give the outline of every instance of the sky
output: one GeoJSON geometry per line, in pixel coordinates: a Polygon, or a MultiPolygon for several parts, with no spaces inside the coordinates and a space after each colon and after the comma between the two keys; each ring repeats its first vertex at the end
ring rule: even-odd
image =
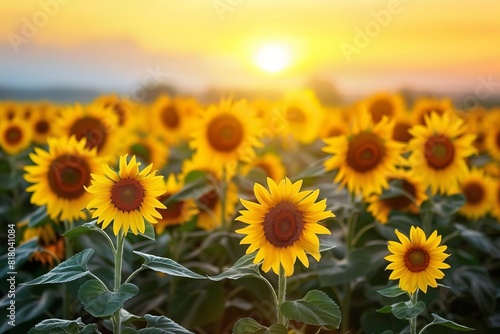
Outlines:
{"type": "Polygon", "coordinates": [[[107,0],[40,0],[34,1],[2,0],[0,4],[0,86],[19,88],[72,87],[88,87],[103,90],[132,91],[159,81],[175,84],[185,90],[202,91],[210,87],[296,89],[313,76],[331,81],[345,94],[366,94],[382,90],[396,90],[402,88],[441,92],[473,91],[485,79],[500,82],[500,1],[494,0],[356,0],[107,0]],[[277,45],[287,50],[289,62],[282,71],[268,73],[256,64],[255,55],[262,47],[277,45]]]}

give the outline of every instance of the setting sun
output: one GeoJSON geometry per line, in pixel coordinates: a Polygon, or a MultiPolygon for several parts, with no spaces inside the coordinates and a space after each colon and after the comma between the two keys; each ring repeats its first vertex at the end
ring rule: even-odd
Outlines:
{"type": "Polygon", "coordinates": [[[262,70],[273,73],[278,72],[282,70],[289,65],[290,61],[290,57],[289,50],[282,45],[266,45],[259,49],[255,56],[255,62],[262,70]]]}

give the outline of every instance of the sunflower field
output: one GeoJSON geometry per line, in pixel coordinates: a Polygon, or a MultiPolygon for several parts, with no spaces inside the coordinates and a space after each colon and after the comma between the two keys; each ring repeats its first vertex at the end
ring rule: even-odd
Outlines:
{"type": "Polygon", "coordinates": [[[498,333],[500,325],[500,108],[457,109],[451,99],[419,97],[412,102],[395,93],[381,92],[347,104],[331,105],[322,102],[311,89],[292,93],[276,100],[223,97],[216,103],[205,103],[195,98],[161,94],[151,103],[141,103],[116,95],[102,95],[91,103],[57,104],[46,102],[0,101],[0,212],[2,224],[1,290],[1,333],[116,333],[129,334],[190,333],[210,334],[286,333],[454,333],[462,331],[498,333]]]}

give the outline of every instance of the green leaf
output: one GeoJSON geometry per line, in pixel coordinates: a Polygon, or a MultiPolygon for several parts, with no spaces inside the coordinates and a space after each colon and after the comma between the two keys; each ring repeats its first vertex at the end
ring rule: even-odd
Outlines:
{"type": "Polygon", "coordinates": [[[38,226],[48,215],[47,211],[46,210],[46,206],[41,206],[33,212],[29,214],[29,215],[22,219],[22,221],[28,221],[28,227],[31,228],[38,226]]]}
{"type": "Polygon", "coordinates": [[[441,317],[439,315],[432,313],[431,315],[433,316],[434,320],[430,325],[441,325],[460,331],[474,331],[475,329],[465,326],[458,324],[454,322],[441,317]]]}
{"type": "Polygon", "coordinates": [[[256,254],[254,251],[253,253],[247,254],[243,256],[234,263],[234,265],[225,271],[215,276],[208,276],[209,279],[213,281],[220,281],[224,279],[231,279],[235,280],[243,277],[256,276],[260,276],[258,269],[258,265],[253,263],[256,254]]]}
{"type": "Polygon", "coordinates": [[[287,329],[284,325],[280,324],[273,324],[263,333],[266,334],[288,334],[288,330],[287,329]]]}
{"type": "Polygon", "coordinates": [[[449,196],[440,198],[436,200],[433,204],[432,211],[440,216],[445,217],[449,217],[459,211],[462,206],[466,203],[466,197],[462,194],[456,194],[449,196]]]}
{"type": "Polygon", "coordinates": [[[380,290],[377,290],[378,293],[386,297],[390,297],[391,298],[399,296],[404,294],[407,293],[403,290],[397,285],[380,290]]]}
{"type": "Polygon", "coordinates": [[[267,327],[264,326],[260,324],[255,320],[251,318],[246,317],[239,320],[234,324],[233,329],[233,334],[253,334],[258,331],[261,330],[267,330],[267,327]]]}
{"type": "Polygon", "coordinates": [[[84,283],[80,288],[78,292],[78,297],[84,306],[85,310],[94,316],[102,318],[107,317],[111,315],[122,307],[124,302],[136,295],[139,291],[138,287],[130,283],[122,284],[117,291],[110,292],[99,280],[92,279],[84,283]]]}
{"type": "MultiPolygon", "coordinates": [[[[30,257],[35,251],[39,249],[37,238],[32,239],[19,245],[16,249],[15,268],[20,268],[30,257]]],[[[2,278],[10,271],[14,271],[16,270],[11,270],[8,264],[8,254],[6,251],[5,254],[0,257],[0,278],[2,278]]]]}
{"type": "Polygon", "coordinates": [[[33,328],[27,334],[101,334],[98,330],[97,324],[92,324],[86,325],[81,321],[81,317],[76,320],[50,319],[46,319],[39,323],[33,328]]]}
{"type": "Polygon", "coordinates": [[[307,293],[305,297],[299,300],[293,301],[287,301],[282,304],[280,308],[281,313],[288,318],[305,323],[320,326],[324,326],[330,329],[337,328],[339,327],[341,319],[340,311],[336,303],[327,296],[324,292],[317,290],[312,290],[307,293]]]}
{"type": "Polygon", "coordinates": [[[387,305],[381,308],[376,310],[377,312],[382,313],[392,313],[392,305],[387,305]]]}
{"type": "Polygon", "coordinates": [[[28,285],[62,283],[69,282],[85,276],[90,273],[89,272],[86,265],[94,253],[94,249],[85,249],[85,250],[72,256],[72,257],[61,263],[55,267],[48,273],[26,283],[20,283],[23,285],[28,285]]]}
{"type": "Polygon", "coordinates": [[[387,330],[381,333],[382,334],[394,334],[392,330],[387,330]]]}
{"type": "Polygon", "coordinates": [[[82,225],[73,228],[67,231],[63,234],[64,237],[71,238],[77,237],[81,235],[90,231],[97,230],[98,228],[96,225],[96,220],[94,220],[94,221],[86,223],[82,225]]]}
{"type": "Polygon", "coordinates": [[[191,171],[186,177],[185,184],[181,190],[175,194],[169,197],[164,203],[167,206],[172,203],[187,199],[197,199],[208,192],[213,189],[213,186],[207,177],[205,173],[198,171],[191,171]]]}
{"type": "Polygon", "coordinates": [[[405,302],[401,302],[391,305],[392,309],[392,312],[396,318],[401,319],[413,319],[425,309],[425,303],[422,301],[418,301],[414,306],[411,302],[411,301],[407,301],[405,302]]]}
{"type": "Polygon", "coordinates": [[[324,236],[319,238],[320,240],[319,251],[322,252],[330,250],[336,247],[336,244],[333,238],[326,236],[324,236]]]}
{"type": "Polygon", "coordinates": [[[155,233],[154,228],[150,222],[145,221],[145,232],[142,234],[141,235],[150,240],[155,240],[155,233]]]}
{"type": "Polygon", "coordinates": [[[184,328],[176,323],[170,319],[163,316],[155,316],[147,314],[144,317],[147,321],[148,324],[146,329],[141,329],[136,333],[141,334],[193,334],[192,332],[184,328]]]}
{"type": "Polygon", "coordinates": [[[500,259],[500,249],[494,244],[490,238],[482,232],[470,229],[460,224],[455,224],[456,228],[460,231],[460,235],[470,244],[479,250],[483,251],[486,254],[490,255],[495,258],[500,259]]]}
{"type": "Polygon", "coordinates": [[[207,278],[194,272],[186,268],[180,264],[170,259],[144,253],[138,251],[134,251],[134,253],[144,258],[145,262],[143,265],[144,266],[158,272],[168,274],[173,276],[190,278],[197,279],[204,279],[207,278]]]}

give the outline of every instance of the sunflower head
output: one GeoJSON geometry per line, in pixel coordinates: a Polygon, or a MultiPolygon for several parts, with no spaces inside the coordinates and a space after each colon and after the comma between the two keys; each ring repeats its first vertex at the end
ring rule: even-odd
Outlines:
{"type": "Polygon", "coordinates": [[[485,174],[483,169],[472,168],[460,182],[460,190],[464,195],[466,199],[466,203],[460,208],[459,212],[470,219],[476,220],[488,213],[494,201],[494,180],[485,174]]]}
{"type": "Polygon", "coordinates": [[[14,155],[29,147],[33,135],[32,130],[28,123],[21,117],[17,116],[7,120],[3,120],[0,124],[0,146],[7,154],[14,155]]]}
{"type": "Polygon", "coordinates": [[[57,263],[64,259],[65,255],[65,247],[64,238],[56,233],[52,225],[50,224],[44,224],[44,225],[26,229],[23,233],[23,239],[21,240],[21,244],[27,242],[33,238],[37,238],[37,242],[40,249],[35,251],[31,256],[30,260],[39,262],[45,265],[52,267],[57,263]]]}
{"type": "Polygon", "coordinates": [[[433,112],[434,113],[440,116],[453,110],[453,102],[449,99],[441,99],[419,98],[415,103],[413,109],[414,122],[417,124],[425,124],[426,122],[425,118],[430,116],[433,112]]]}
{"type": "Polygon", "coordinates": [[[335,181],[339,183],[341,187],[347,186],[350,192],[356,194],[362,194],[367,197],[374,193],[379,195],[388,185],[387,178],[396,172],[396,167],[401,161],[402,144],[390,139],[392,124],[386,118],[374,125],[371,119],[367,113],[362,113],[360,118],[353,123],[353,127],[348,134],[324,139],[327,146],[322,150],[333,155],[324,163],[326,170],[338,169],[335,181]]]}
{"type": "Polygon", "coordinates": [[[260,124],[252,109],[248,106],[245,100],[240,100],[236,102],[229,100],[222,100],[219,105],[211,105],[196,124],[196,129],[193,134],[193,138],[190,143],[191,147],[196,150],[197,154],[214,163],[227,164],[233,163],[237,161],[249,161],[255,156],[254,147],[262,145],[257,135],[260,124]]]}
{"type": "Polygon", "coordinates": [[[397,116],[404,111],[405,107],[403,98],[399,95],[381,92],[374,95],[361,102],[368,111],[374,123],[378,123],[384,117],[391,119],[397,116]]]}
{"type": "Polygon", "coordinates": [[[248,254],[258,250],[253,263],[259,263],[263,261],[262,268],[265,273],[272,268],[275,273],[279,273],[280,265],[285,269],[285,275],[292,276],[297,256],[304,266],[309,267],[309,261],[305,252],[311,254],[318,262],[320,258],[318,234],[330,234],[329,230],[317,222],[334,216],[331,211],[326,211],[326,199],[316,202],[320,190],[310,191],[300,191],[302,181],[292,182],[286,178],[277,183],[270,178],[267,179],[269,190],[265,189],[262,185],[255,183],[254,192],[258,203],[252,202],[240,199],[246,210],[240,210],[241,215],[235,219],[249,225],[235,232],[246,235],[239,243],[250,244],[246,252],[248,254]]]}
{"type": "Polygon", "coordinates": [[[95,150],[87,150],[85,140],[77,141],[75,137],[48,138],[48,152],[40,148],[35,148],[35,153],[30,154],[31,159],[36,165],[25,167],[25,180],[33,184],[25,190],[32,193],[31,202],[37,205],[47,205],[47,211],[51,218],[72,221],[86,216],[82,211],[90,199],[84,188],[90,185],[91,173],[97,172],[100,160],[96,155],[95,150]]]}
{"type": "Polygon", "coordinates": [[[445,253],[447,246],[439,246],[441,238],[435,230],[427,239],[424,232],[421,228],[412,226],[410,230],[410,239],[396,229],[395,232],[401,242],[389,241],[388,248],[391,254],[384,258],[391,263],[385,268],[393,271],[388,279],[393,280],[399,279],[399,287],[403,290],[413,294],[418,288],[426,294],[428,286],[437,287],[436,279],[440,279],[445,276],[440,269],[446,269],[451,267],[443,261],[450,255],[445,253]]]}
{"type": "Polygon", "coordinates": [[[429,117],[425,117],[426,125],[416,125],[409,131],[413,136],[408,145],[409,149],[412,153],[409,159],[409,162],[416,177],[421,178],[425,185],[430,187],[433,194],[440,193],[445,194],[449,194],[456,189],[458,181],[467,173],[468,169],[465,159],[469,156],[476,152],[473,144],[475,137],[474,135],[465,133],[466,129],[462,120],[446,111],[441,117],[436,113],[432,113],[429,117]]]}
{"type": "Polygon", "coordinates": [[[151,223],[157,223],[157,219],[162,218],[157,209],[167,208],[156,198],[165,192],[163,185],[163,176],[156,176],[156,171],[151,172],[152,164],[140,171],[139,167],[141,163],[136,161],[135,155],[127,163],[127,155],[121,155],[119,163],[119,171],[115,171],[106,164],[102,166],[102,170],[100,174],[92,174],[92,185],[86,189],[92,195],[92,199],[87,206],[87,210],[95,209],[92,218],[97,218],[97,222],[103,224],[103,230],[113,221],[113,231],[116,236],[121,229],[125,235],[130,230],[135,234],[145,232],[145,220],[151,223]]]}

